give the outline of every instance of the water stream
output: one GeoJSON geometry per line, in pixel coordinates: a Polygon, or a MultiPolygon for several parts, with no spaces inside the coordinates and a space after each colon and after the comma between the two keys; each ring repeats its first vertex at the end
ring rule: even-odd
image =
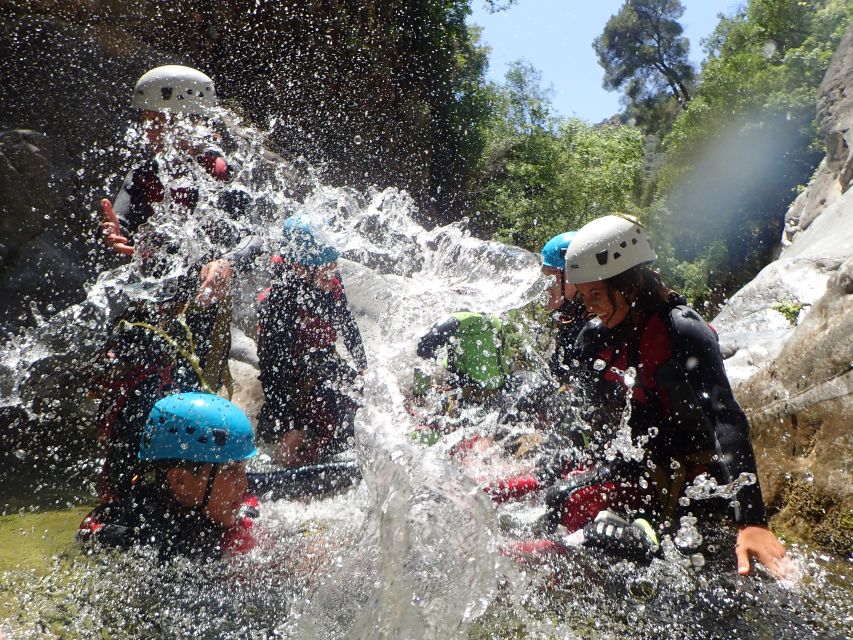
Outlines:
{"type": "MultiPolygon", "coordinates": [[[[791,548],[802,574],[795,584],[778,584],[761,571],[748,578],[738,578],[730,561],[698,565],[665,544],[664,557],[643,568],[582,553],[541,569],[521,569],[497,552],[502,542],[525,528],[542,509],[535,501],[496,507],[478,487],[485,469],[461,468],[449,455],[451,439],[430,448],[417,445],[407,435],[417,424],[406,406],[419,336],[450,312],[467,309],[503,315],[542,299],[537,257],[519,249],[472,238],[461,224],[427,230],[415,222],[412,199],[396,189],[363,193],[316,184],[302,203],[289,198],[283,173],[261,158],[261,135],[246,130],[229,151],[241,159],[240,187],[254,203],[236,226],[263,239],[269,252],[275,249],[283,219],[297,210],[307,215],[342,252],[341,269],[350,303],[362,332],[370,365],[356,422],[355,451],[364,479],[356,488],[313,502],[280,500],[263,505],[261,547],[238,559],[198,564],[183,560],[160,564],[145,550],[87,555],[71,539],[78,523],[94,499],[93,479],[99,464],[91,430],[96,403],[87,396],[86,371],[112,325],[128,305],[156,296],[169,279],[139,277],[139,262],[108,270],[89,287],[87,301],[43,320],[27,334],[11,339],[0,353],[0,406],[37,434],[35,447],[15,450],[0,465],[0,637],[411,638],[625,638],[745,637],[758,638],[848,637],[853,618],[850,560],[827,557],[805,548],[791,548]]],[[[174,220],[174,211],[158,211],[158,228],[180,248],[171,276],[210,245],[204,222],[218,217],[213,192],[203,195],[194,221],[174,220]]],[[[239,279],[235,296],[236,324],[250,334],[255,323],[253,299],[267,281],[263,258],[252,276],[239,279]]],[[[488,426],[495,416],[476,413],[474,429],[488,426]]]]}

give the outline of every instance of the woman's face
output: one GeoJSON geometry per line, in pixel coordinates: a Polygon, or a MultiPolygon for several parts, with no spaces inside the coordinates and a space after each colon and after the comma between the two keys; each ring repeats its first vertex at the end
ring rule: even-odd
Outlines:
{"type": "Polygon", "coordinates": [[[587,310],[598,318],[607,328],[613,328],[618,325],[627,317],[630,307],[626,299],[619,291],[612,290],[612,302],[607,283],[601,281],[575,285],[587,310]]]}
{"type": "Polygon", "coordinates": [[[244,462],[233,462],[221,465],[204,464],[195,475],[188,469],[176,468],[169,471],[168,477],[172,494],[179,503],[187,507],[199,507],[203,501],[210,475],[217,469],[207,504],[204,509],[204,515],[213,523],[225,529],[235,525],[248,484],[244,462]]]}
{"type": "Polygon", "coordinates": [[[164,134],[165,130],[169,125],[169,117],[166,113],[144,110],[139,113],[139,121],[143,128],[145,135],[147,145],[150,151],[157,153],[162,152],[164,145],[164,134]]]}
{"type": "Polygon", "coordinates": [[[547,305],[548,309],[553,311],[559,309],[566,300],[571,300],[577,295],[577,288],[563,278],[563,273],[561,269],[555,267],[543,266],[541,270],[545,276],[553,278],[548,288],[549,299],[547,305]]]}
{"type": "Polygon", "coordinates": [[[541,269],[544,276],[552,278],[547,290],[549,295],[547,304],[547,308],[552,311],[560,308],[564,301],[564,296],[561,288],[562,276],[562,271],[556,267],[544,266],[541,269]]]}
{"type": "Polygon", "coordinates": [[[332,262],[316,269],[315,274],[315,283],[318,288],[326,292],[331,292],[334,288],[334,283],[337,272],[337,262],[332,262]]]}

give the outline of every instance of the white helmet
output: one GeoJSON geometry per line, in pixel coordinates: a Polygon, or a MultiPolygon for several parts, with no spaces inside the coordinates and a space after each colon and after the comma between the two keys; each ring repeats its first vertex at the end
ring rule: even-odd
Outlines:
{"type": "Polygon", "coordinates": [[[572,285],[608,279],[633,267],[654,261],[657,257],[645,231],[637,219],[631,216],[620,214],[606,216],[593,220],[578,231],[566,253],[566,278],[572,285]]]}
{"type": "Polygon", "coordinates": [[[136,83],[133,99],[133,106],[139,109],[160,112],[170,112],[178,114],[210,115],[211,110],[217,106],[217,99],[213,82],[207,75],[195,69],[179,65],[166,65],[152,69],[144,74],[136,83]]]}

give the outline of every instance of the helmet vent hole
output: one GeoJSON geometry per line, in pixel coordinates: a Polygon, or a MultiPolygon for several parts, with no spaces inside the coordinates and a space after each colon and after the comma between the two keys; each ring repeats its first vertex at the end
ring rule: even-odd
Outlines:
{"type": "Polygon", "coordinates": [[[636,245],[637,244],[637,240],[636,238],[632,238],[632,245],[636,245]]]}
{"type": "Polygon", "coordinates": [[[191,426],[187,426],[186,429],[186,433],[191,434],[195,432],[195,427],[191,426]]]}
{"type": "Polygon", "coordinates": [[[213,430],[213,435],[214,441],[217,446],[225,446],[227,442],[227,432],[223,430],[219,429],[213,430]]]}
{"type": "Polygon", "coordinates": [[[165,100],[170,100],[172,96],[173,92],[173,88],[169,87],[161,87],[161,91],[162,97],[165,100]]]}
{"type": "MultiPolygon", "coordinates": [[[[624,249],[625,248],[627,247],[627,242],[624,241],[620,243],[620,247],[624,249]]],[[[636,242],[635,239],[634,242],[636,242]]]]}
{"type": "Polygon", "coordinates": [[[198,438],[198,442],[201,444],[206,444],[208,443],[208,439],[206,435],[203,435],[198,438]]]}
{"type": "Polygon", "coordinates": [[[192,95],[193,93],[192,89],[186,89],[185,91],[187,95],[192,95]]]}
{"type": "Polygon", "coordinates": [[[615,251],[613,255],[614,259],[618,259],[621,257],[621,253],[615,251]]]}
{"type": "Polygon", "coordinates": [[[604,250],[595,254],[599,265],[606,265],[609,259],[608,251],[604,250]]]}
{"type": "Polygon", "coordinates": [[[168,429],[169,434],[170,433],[173,434],[177,434],[178,432],[178,428],[173,426],[168,429]]]}

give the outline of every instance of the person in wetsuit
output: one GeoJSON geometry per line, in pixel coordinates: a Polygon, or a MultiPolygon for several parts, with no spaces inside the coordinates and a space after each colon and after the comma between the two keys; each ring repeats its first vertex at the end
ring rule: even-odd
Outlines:
{"type": "Polygon", "coordinates": [[[209,558],[247,551],[255,545],[252,534],[253,518],[257,516],[257,503],[245,495],[247,484],[245,461],[256,455],[253,431],[248,419],[236,405],[218,396],[194,392],[168,396],[155,403],[145,423],[138,449],[138,458],[145,468],[125,498],[101,504],[83,519],[76,535],[77,539],[87,544],[127,549],[133,546],[148,546],[156,548],[161,559],[179,555],[209,558]]]}
{"type": "Polygon", "coordinates": [[[555,348],[549,361],[550,372],[561,384],[568,382],[571,375],[571,366],[572,352],[577,337],[587,320],[588,315],[578,296],[576,287],[565,278],[565,254],[577,233],[573,231],[556,235],[547,242],[541,250],[542,262],[542,273],[555,279],[549,289],[548,309],[554,313],[557,329],[555,340],[555,348]]]}
{"type": "Polygon", "coordinates": [[[355,398],[359,377],[368,367],[360,332],[350,309],[337,265],[339,253],[332,245],[318,239],[317,232],[300,216],[294,216],[284,221],[284,236],[282,249],[273,259],[274,282],[259,298],[258,352],[261,382],[265,397],[259,418],[259,435],[266,442],[275,445],[277,462],[287,467],[314,463],[351,446],[357,402],[355,398]],[[335,347],[339,334],[356,368],[339,355],[335,347]]]}
{"type": "Polygon", "coordinates": [[[218,104],[213,80],[198,70],[178,65],[165,65],[146,72],[135,85],[133,101],[145,134],[147,159],[128,173],[114,204],[102,199],[104,243],[116,254],[134,257],[139,274],[158,281],[165,275],[169,254],[179,254],[181,247],[174,246],[175,240],[146,227],[157,207],[167,207],[183,219],[194,215],[202,192],[217,195],[216,209],[225,213],[220,219],[207,221],[205,231],[214,246],[225,248],[207,255],[189,268],[189,273],[158,293],[157,300],[131,304],[105,345],[102,371],[95,386],[102,400],[98,431],[106,459],[100,487],[104,498],[121,498],[129,488],[140,430],[155,400],[177,390],[214,390],[231,385],[227,362],[230,346],[230,285],[234,269],[247,269],[260,251],[258,239],[243,232],[233,219],[239,216],[245,203],[244,192],[222,188],[234,178],[235,169],[210,142],[191,143],[187,130],[208,119],[218,104]]]}
{"type": "Polygon", "coordinates": [[[505,327],[500,319],[492,315],[467,311],[459,311],[450,315],[430,328],[429,332],[420,338],[417,347],[417,356],[426,359],[435,359],[441,348],[447,347],[446,369],[452,386],[469,388],[487,392],[501,389],[506,381],[506,377],[509,372],[509,362],[505,352],[505,327]]]}
{"type": "Polygon", "coordinates": [[[620,539],[628,527],[606,522],[596,527],[598,514],[613,512],[652,521],[661,530],[676,530],[680,516],[688,513],[708,519],[727,521],[737,527],[736,556],[740,574],[750,572],[750,558],[755,558],[778,576],[783,570],[784,547],[768,528],[746,416],[734,397],[726,374],[715,331],[676,293],[664,286],[658,274],[646,266],[657,257],[642,226],[630,216],[610,215],[590,222],[577,233],[566,253],[566,279],[577,287],[584,305],[599,321],[585,325],[576,342],[574,382],[590,410],[587,417],[597,429],[597,437],[573,475],[551,487],[546,498],[545,532],[554,532],[559,524],[570,532],[592,526],[602,534],[597,540],[620,539]],[[684,507],[687,494],[694,496],[684,507]]]}
{"type": "Polygon", "coordinates": [[[577,295],[577,288],[567,281],[564,272],[566,251],[577,233],[571,230],[552,237],[541,249],[542,273],[553,280],[548,290],[547,307],[556,323],[555,347],[548,362],[549,372],[557,384],[553,383],[546,373],[523,372],[515,375],[520,379],[513,385],[519,391],[510,394],[499,419],[500,424],[521,420],[537,427],[537,432],[520,434],[505,440],[505,449],[517,457],[520,452],[535,459],[534,472],[490,482],[484,489],[495,501],[516,499],[546,486],[562,475],[563,469],[572,462],[571,450],[584,444],[584,433],[577,427],[570,390],[571,363],[575,340],[587,321],[587,313],[577,295]]]}

